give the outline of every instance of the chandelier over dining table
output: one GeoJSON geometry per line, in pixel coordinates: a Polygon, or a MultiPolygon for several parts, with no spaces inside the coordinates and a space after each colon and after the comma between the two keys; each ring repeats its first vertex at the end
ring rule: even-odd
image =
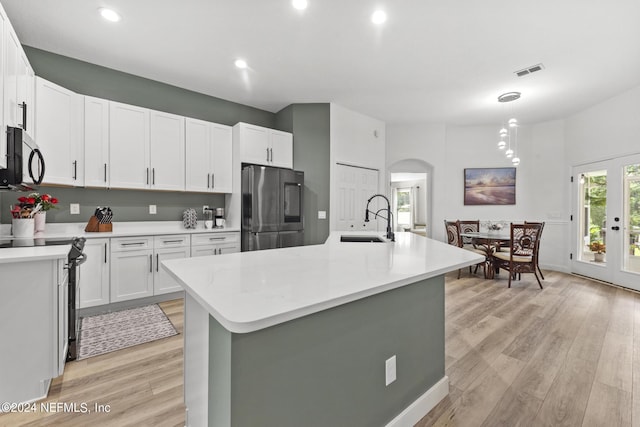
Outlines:
{"type": "MultiPolygon", "coordinates": [[[[518,129],[519,125],[517,119],[512,117],[503,122],[499,132],[499,140],[497,146],[499,150],[503,150],[506,157],[510,159],[513,165],[516,166],[520,164],[520,159],[518,155],[518,129]]],[[[498,96],[498,101],[501,103],[508,103],[516,100],[520,98],[521,94],[520,92],[508,92],[498,96]]]]}

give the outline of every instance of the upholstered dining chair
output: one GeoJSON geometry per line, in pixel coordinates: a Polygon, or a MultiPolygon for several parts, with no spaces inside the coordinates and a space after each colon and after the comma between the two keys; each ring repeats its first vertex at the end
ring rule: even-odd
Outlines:
{"type": "Polygon", "coordinates": [[[493,254],[493,264],[497,269],[501,268],[509,272],[509,279],[508,286],[510,289],[512,280],[517,275],[524,273],[534,273],[541,290],[543,287],[537,272],[538,253],[539,245],[539,237],[541,233],[542,225],[530,223],[522,224],[517,224],[511,223],[510,232],[510,250],[506,252],[500,251],[493,254]]]}
{"type": "MultiPolygon", "coordinates": [[[[464,244],[463,239],[460,234],[461,232],[461,221],[450,221],[444,220],[447,237],[447,243],[455,246],[475,252],[484,256],[486,255],[483,250],[474,248],[472,244],[466,245],[464,244]]],[[[486,261],[476,264],[475,269],[473,272],[475,274],[477,271],[479,266],[482,265],[485,276],[486,278],[486,266],[487,262],[486,261]]],[[[461,269],[458,269],[458,280],[461,274],[461,269]]],[[[472,266],[469,266],[469,271],[471,275],[472,272],[472,266]]]]}
{"type": "MultiPolygon", "coordinates": [[[[539,256],[540,248],[539,248],[545,224],[545,222],[530,222],[526,221],[523,223],[528,224],[536,224],[540,225],[540,229],[538,237],[536,243],[538,247],[537,251],[539,256]]],[[[545,280],[544,276],[539,266],[539,257],[536,260],[536,266],[538,273],[539,273],[542,280],[545,280]]]]}

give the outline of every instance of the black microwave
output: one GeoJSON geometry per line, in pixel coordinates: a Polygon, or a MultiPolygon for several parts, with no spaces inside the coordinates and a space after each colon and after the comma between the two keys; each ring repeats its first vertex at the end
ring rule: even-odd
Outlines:
{"type": "Polygon", "coordinates": [[[32,190],[31,185],[39,185],[44,178],[45,164],[42,154],[35,143],[22,128],[15,127],[7,127],[7,136],[6,140],[7,148],[7,165],[6,169],[0,169],[0,188],[4,189],[19,190],[32,190]],[[23,181],[25,167],[32,182],[28,183],[23,181]]]}

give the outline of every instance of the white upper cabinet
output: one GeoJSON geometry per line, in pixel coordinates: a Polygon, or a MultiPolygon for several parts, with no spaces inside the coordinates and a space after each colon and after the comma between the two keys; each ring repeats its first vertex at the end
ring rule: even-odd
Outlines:
{"type": "Polygon", "coordinates": [[[249,163],[288,168],[293,168],[293,135],[289,133],[254,125],[243,123],[238,123],[234,128],[238,139],[240,156],[240,161],[244,163],[249,163]]]}
{"type": "Polygon", "coordinates": [[[150,121],[150,188],[164,190],[184,191],[185,187],[185,117],[157,111],[150,111],[150,121]]]}
{"type": "Polygon", "coordinates": [[[82,122],[82,96],[60,86],[38,77],[36,81],[36,133],[35,138],[46,161],[44,183],[78,186],[84,185],[83,146],[81,142],[82,122]]]}
{"type": "Polygon", "coordinates": [[[148,109],[110,101],[109,116],[109,152],[110,166],[109,170],[110,180],[110,186],[114,188],[143,189],[149,188],[151,180],[151,171],[149,165],[149,113],[148,109]]]}
{"type": "Polygon", "coordinates": [[[84,98],[84,164],[85,186],[90,187],[106,188],[109,186],[109,101],[103,99],[86,96],[84,98]]]}
{"type": "Polygon", "coordinates": [[[232,193],[232,127],[189,118],[186,121],[186,191],[232,193]]]}

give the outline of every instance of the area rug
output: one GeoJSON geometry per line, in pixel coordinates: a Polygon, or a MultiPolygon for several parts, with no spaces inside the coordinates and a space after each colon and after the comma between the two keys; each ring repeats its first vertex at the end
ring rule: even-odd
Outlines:
{"type": "Polygon", "coordinates": [[[144,343],[176,335],[177,332],[160,307],[156,304],[82,318],[80,326],[80,336],[78,356],[78,360],[84,359],[144,343]]]}

